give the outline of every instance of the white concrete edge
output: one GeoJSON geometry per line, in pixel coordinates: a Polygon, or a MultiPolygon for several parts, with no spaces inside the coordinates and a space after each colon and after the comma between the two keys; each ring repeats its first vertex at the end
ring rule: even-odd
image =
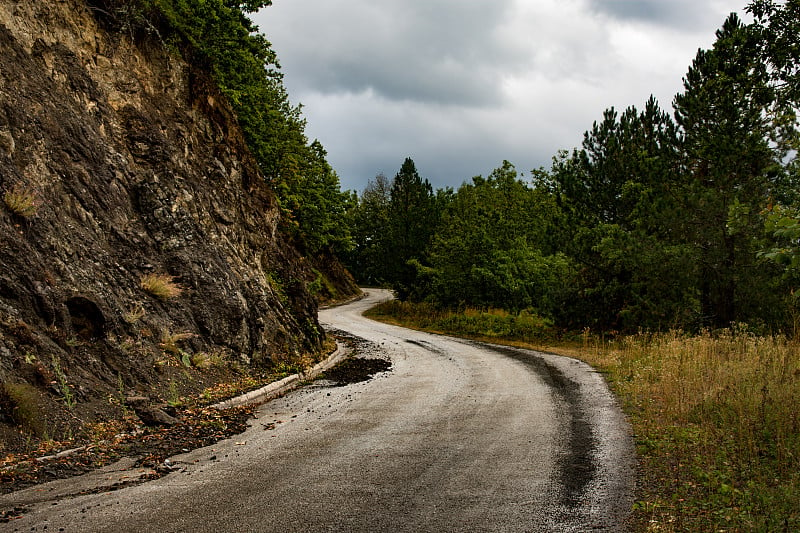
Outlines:
{"type": "MultiPolygon", "coordinates": [[[[342,360],[350,353],[350,349],[337,342],[337,349],[324,360],[302,374],[293,374],[254,391],[220,402],[208,407],[219,410],[252,403],[259,403],[280,395],[297,387],[302,380],[313,379],[342,360]]],[[[35,458],[36,462],[43,462],[68,456],[88,449],[97,445],[93,444],[61,451],[51,455],[35,458]]],[[[1,468],[0,472],[8,471],[18,465],[9,465],[1,468]]]]}
{"type": "Polygon", "coordinates": [[[224,401],[209,406],[210,408],[220,410],[243,405],[263,402],[282,394],[297,387],[301,381],[312,379],[333,366],[343,359],[349,354],[349,350],[337,341],[337,347],[335,351],[323,361],[317,364],[307,371],[303,373],[298,373],[290,375],[278,381],[269,384],[261,388],[224,401]]]}

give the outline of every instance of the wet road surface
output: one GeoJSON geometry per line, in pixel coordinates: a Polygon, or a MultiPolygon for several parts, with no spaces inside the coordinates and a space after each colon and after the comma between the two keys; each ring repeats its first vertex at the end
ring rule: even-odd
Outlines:
{"type": "Polygon", "coordinates": [[[384,325],[360,317],[360,312],[389,295],[384,291],[370,290],[367,298],[346,306],[321,311],[320,322],[355,339],[360,357],[389,360],[391,368],[367,381],[340,386],[324,379],[263,405],[249,430],[235,439],[172,458],[176,471],[160,479],[124,489],[34,505],[22,519],[0,525],[0,531],[81,531],[303,532],[592,531],[621,531],[632,502],[634,457],[630,430],[601,377],[586,365],[572,359],[523,350],[481,344],[384,325]]]}

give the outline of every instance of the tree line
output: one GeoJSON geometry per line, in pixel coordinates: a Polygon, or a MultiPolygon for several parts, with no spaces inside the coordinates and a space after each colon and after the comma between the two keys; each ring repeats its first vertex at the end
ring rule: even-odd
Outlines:
{"type": "Polygon", "coordinates": [[[733,15],[725,21],[711,50],[700,50],[684,78],[684,86],[668,113],[652,97],[642,108],[610,109],[585,133],[581,147],[555,155],[550,169],[537,169],[524,179],[508,161],[486,177],[476,176],[457,189],[436,190],[418,174],[412,159],[406,159],[392,180],[379,174],[360,195],[343,191],[321,143],[307,139],[301,106],[292,104],[284,86],[276,52],[247,15],[271,4],[270,0],[86,0],[102,22],[138,40],[157,40],[211,74],[236,114],[264,178],[276,192],[284,214],[284,229],[307,254],[337,253],[360,282],[391,285],[402,299],[425,300],[444,306],[494,307],[537,313],[559,327],[611,330],[720,327],[739,321],[771,328],[791,326],[800,315],[795,293],[800,252],[800,202],[798,198],[798,134],[800,1],[755,0],[747,7],[755,22],[746,24],[733,15]]]}
{"type": "Polygon", "coordinates": [[[580,148],[556,154],[550,169],[536,169],[526,179],[507,161],[486,177],[476,176],[456,189],[433,190],[429,181],[420,177],[411,158],[406,159],[393,180],[379,174],[352,203],[346,214],[355,246],[342,257],[360,282],[392,286],[400,298],[453,307],[491,307],[537,313],[559,328],[611,331],[680,328],[693,330],[722,327],[741,322],[771,330],[796,328],[800,310],[797,294],[800,239],[797,106],[800,99],[800,1],[756,0],[747,7],[755,21],[747,25],[733,13],[718,31],[712,49],[699,50],[683,81],[683,91],[674,97],[670,114],[652,96],[641,108],[607,109],[585,134],[580,148]]]}

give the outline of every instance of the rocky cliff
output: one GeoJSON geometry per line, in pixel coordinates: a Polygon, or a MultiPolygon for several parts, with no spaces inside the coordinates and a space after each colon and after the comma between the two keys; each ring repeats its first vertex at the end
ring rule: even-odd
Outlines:
{"type": "Polygon", "coordinates": [[[18,429],[51,439],[61,430],[43,416],[59,409],[82,421],[104,416],[104,404],[123,393],[152,394],[169,381],[186,380],[197,368],[266,365],[320,351],[324,335],[317,324],[315,299],[307,289],[317,275],[279,232],[280,210],[253,162],[231,112],[206,74],[170,54],[157,39],[133,40],[123,33],[107,34],[98,24],[94,12],[81,0],[7,0],[0,3],[0,329],[0,438],[9,441],[18,429]]]}

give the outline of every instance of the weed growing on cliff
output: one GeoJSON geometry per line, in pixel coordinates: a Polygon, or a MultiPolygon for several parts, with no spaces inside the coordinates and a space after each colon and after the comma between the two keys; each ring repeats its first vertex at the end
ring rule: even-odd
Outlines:
{"type": "Polygon", "coordinates": [[[266,272],[265,277],[267,283],[272,289],[283,304],[286,305],[288,302],[288,298],[285,291],[284,284],[279,275],[275,273],[271,272],[266,272]]]}
{"type": "Polygon", "coordinates": [[[279,362],[273,366],[271,371],[281,378],[286,377],[290,375],[297,374],[302,374],[304,371],[304,367],[300,364],[296,362],[295,363],[285,362],[279,362]]]}
{"type": "Polygon", "coordinates": [[[73,348],[82,345],[82,342],[76,337],[69,337],[71,338],[67,338],[64,342],[68,347],[73,348]]]}
{"type": "Polygon", "coordinates": [[[127,323],[132,325],[136,323],[144,317],[146,313],[143,307],[141,305],[126,311],[123,315],[123,319],[127,323]]]}
{"type": "Polygon", "coordinates": [[[44,414],[40,404],[40,395],[38,390],[32,385],[25,383],[4,383],[0,389],[0,396],[4,399],[3,403],[10,407],[10,415],[14,423],[29,433],[39,437],[44,437],[47,432],[44,414]]]}
{"type": "Polygon", "coordinates": [[[180,395],[176,381],[170,381],[166,401],[167,404],[172,407],[179,407],[184,405],[185,401],[180,395]]]}
{"type": "Polygon", "coordinates": [[[77,402],[74,397],[67,381],[66,375],[60,365],[60,360],[53,355],[52,360],[53,371],[55,375],[59,391],[61,394],[66,406],[70,409],[74,408],[77,402]]]}
{"type": "Polygon", "coordinates": [[[307,289],[312,295],[316,296],[320,294],[333,296],[337,294],[336,288],[335,288],[327,277],[316,269],[312,269],[313,274],[315,275],[315,279],[307,285],[307,289]]]}
{"type": "Polygon", "coordinates": [[[192,366],[192,360],[190,354],[183,350],[179,345],[180,342],[196,336],[192,332],[173,333],[168,330],[170,329],[165,329],[162,333],[160,346],[165,352],[175,356],[179,359],[184,366],[188,367],[192,366]]]}
{"type": "Polygon", "coordinates": [[[222,356],[216,353],[197,352],[190,357],[191,366],[202,370],[214,367],[220,367],[224,365],[224,360],[222,356]]]}
{"type": "Polygon", "coordinates": [[[166,274],[156,274],[154,273],[143,276],[140,281],[141,288],[153,296],[164,301],[180,296],[183,290],[179,285],[174,282],[174,277],[166,274]]]}
{"type": "Polygon", "coordinates": [[[132,40],[138,35],[154,35],[163,42],[157,27],[151,20],[153,5],[152,0],[88,0],[87,5],[95,14],[98,20],[104,24],[110,29],[128,34],[132,40]]]}
{"type": "Polygon", "coordinates": [[[27,218],[34,216],[39,210],[40,202],[35,192],[25,187],[17,186],[3,195],[3,201],[7,208],[13,213],[19,216],[27,218]]]}
{"type": "Polygon", "coordinates": [[[31,353],[30,351],[26,351],[24,355],[24,360],[26,364],[32,365],[36,363],[38,359],[35,354],[31,353]]]}

